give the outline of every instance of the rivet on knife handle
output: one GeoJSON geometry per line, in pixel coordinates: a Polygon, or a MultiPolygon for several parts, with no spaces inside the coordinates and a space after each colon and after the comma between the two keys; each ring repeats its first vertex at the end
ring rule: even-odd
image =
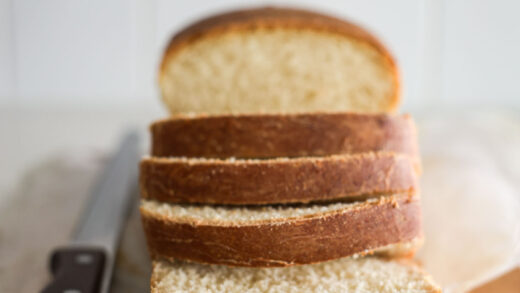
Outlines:
{"type": "Polygon", "coordinates": [[[41,293],[98,293],[100,289],[105,260],[105,253],[102,249],[94,248],[62,248],[54,251],[50,261],[50,266],[54,279],[41,293]]]}

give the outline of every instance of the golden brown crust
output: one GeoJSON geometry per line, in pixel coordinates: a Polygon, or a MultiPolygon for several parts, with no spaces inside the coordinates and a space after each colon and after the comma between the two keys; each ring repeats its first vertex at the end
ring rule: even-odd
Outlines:
{"type": "Polygon", "coordinates": [[[173,36],[166,49],[161,63],[160,72],[160,76],[164,74],[166,65],[175,54],[190,44],[200,39],[226,33],[236,32],[259,29],[287,29],[310,30],[340,35],[358,40],[358,41],[376,49],[383,56],[390,71],[393,72],[395,92],[393,96],[388,98],[392,101],[390,111],[395,111],[399,103],[400,97],[400,85],[398,69],[394,60],[390,53],[380,41],[366,30],[352,23],[345,20],[314,12],[300,9],[273,7],[265,7],[252,9],[233,11],[211,16],[201,20],[187,27],[173,36]]]}
{"type": "Polygon", "coordinates": [[[167,202],[244,205],[295,203],[302,203],[314,201],[328,201],[342,199],[358,199],[385,193],[411,193],[417,188],[417,181],[413,163],[408,156],[389,153],[366,153],[362,154],[334,156],[321,158],[311,158],[256,160],[216,160],[148,158],[141,161],[140,178],[141,194],[143,198],[167,202]]]}
{"type": "Polygon", "coordinates": [[[358,254],[365,254],[382,247],[399,243],[410,242],[422,237],[420,205],[418,199],[405,196],[397,198],[392,197],[373,202],[362,204],[357,208],[345,209],[330,213],[303,217],[272,223],[266,221],[253,223],[249,225],[212,225],[211,220],[198,223],[177,222],[173,219],[140,209],[149,249],[152,257],[160,257],[204,263],[254,267],[277,267],[315,263],[358,254]]]}
{"type": "Polygon", "coordinates": [[[339,154],[349,154],[376,151],[388,151],[410,155],[419,163],[419,156],[414,122],[409,115],[338,113],[321,113],[303,114],[264,114],[179,117],[155,122],[151,126],[151,155],[162,157],[170,156],[220,158],[263,158],[286,157],[323,156],[339,154]]]}

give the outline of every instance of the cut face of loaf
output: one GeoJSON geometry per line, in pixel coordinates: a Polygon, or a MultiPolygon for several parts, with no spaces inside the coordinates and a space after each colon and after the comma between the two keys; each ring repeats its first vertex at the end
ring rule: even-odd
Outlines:
{"type": "Polygon", "coordinates": [[[164,101],[171,113],[215,113],[296,112],[329,111],[384,112],[395,111],[399,101],[399,79],[397,69],[393,59],[383,45],[367,31],[349,22],[328,16],[302,10],[275,8],[264,8],[231,12],[206,18],[186,28],[173,37],[163,56],[159,76],[159,83],[164,101]]]}
{"type": "Polygon", "coordinates": [[[195,264],[191,263],[175,262],[171,263],[163,260],[154,261],[151,282],[151,293],[189,292],[235,293],[254,292],[261,292],[276,293],[280,292],[295,293],[338,292],[421,293],[440,293],[441,289],[434,283],[431,277],[412,264],[404,262],[384,260],[373,257],[355,259],[349,258],[317,264],[297,266],[286,268],[232,268],[224,266],[195,264]]]}
{"type": "Polygon", "coordinates": [[[316,158],[312,157],[287,159],[247,160],[233,160],[170,158],[149,158],[142,160],[140,168],[141,197],[165,202],[243,205],[296,203],[339,200],[358,200],[383,194],[400,193],[413,193],[417,186],[416,174],[412,159],[407,155],[388,153],[365,153],[361,154],[333,156],[316,158]]]}
{"type": "Polygon", "coordinates": [[[329,205],[246,207],[225,207],[174,205],[145,200],[141,201],[141,214],[151,256],[213,264],[222,264],[231,266],[274,267],[315,263],[349,256],[369,254],[375,252],[384,253],[394,256],[410,256],[421,243],[422,238],[420,205],[418,198],[405,195],[394,195],[350,204],[338,203],[329,205]]]}
{"type": "Polygon", "coordinates": [[[181,157],[234,158],[261,158],[323,156],[369,152],[386,151],[406,154],[414,158],[419,164],[416,131],[414,123],[409,115],[337,113],[309,113],[305,114],[266,114],[206,116],[202,115],[178,117],[153,123],[150,128],[152,140],[151,155],[161,157],[176,156],[181,157]]]}

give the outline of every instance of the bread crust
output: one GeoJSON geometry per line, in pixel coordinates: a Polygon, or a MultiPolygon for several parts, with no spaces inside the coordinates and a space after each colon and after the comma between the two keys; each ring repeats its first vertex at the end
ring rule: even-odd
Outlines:
{"type": "Polygon", "coordinates": [[[391,102],[389,112],[396,111],[400,101],[400,78],[396,63],[389,51],[380,41],[369,32],[355,24],[345,20],[307,10],[290,8],[274,7],[257,8],[233,11],[211,16],[194,23],[185,28],[173,36],[165,50],[160,67],[159,78],[165,74],[167,64],[179,51],[200,39],[211,37],[226,33],[233,33],[256,29],[287,29],[308,30],[339,35],[357,40],[361,43],[376,49],[383,56],[386,65],[394,78],[394,94],[388,98],[391,102]]]}
{"type": "Polygon", "coordinates": [[[409,115],[368,114],[348,113],[318,113],[225,115],[209,116],[179,116],[169,119],[157,121],[150,126],[151,138],[151,155],[161,157],[175,156],[184,157],[230,158],[263,158],[286,157],[323,156],[341,154],[349,154],[375,151],[388,151],[410,155],[420,165],[415,124],[409,115]]]}
{"type": "Polygon", "coordinates": [[[333,156],[318,158],[273,159],[267,160],[206,160],[196,159],[150,158],[143,159],[140,166],[140,182],[141,196],[146,199],[152,199],[165,202],[243,205],[296,203],[305,203],[315,201],[328,201],[342,199],[359,199],[386,193],[407,193],[415,191],[418,185],[413,163],[408,156],[390,153],[364,153],[362,154],[333,156]]]}
{"type": "Polygon", "coordinates": [[[208,221],[177,221],[173,218],[151,212],[141,208],[142,220],[152,258],[163,258],[233,266],[260,267],[281,267],[294,265],[315,263],[360,254],[368,254],[375,250],[394,244],[410,242],[422,237],[420,204],[417,198],[407,196],[395,197],[391,196],[374,201],[361,203],[355,208],[343,209],[332,212],[274,221],[266,220],[252,221],[248,224],[230,224],[208,221]]]}

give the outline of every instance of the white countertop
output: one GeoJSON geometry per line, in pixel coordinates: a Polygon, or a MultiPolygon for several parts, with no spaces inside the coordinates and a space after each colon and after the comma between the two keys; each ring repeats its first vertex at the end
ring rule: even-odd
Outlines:
{"type": "Polygon", "coordinates": [[[32,167],[43,162],[47,158],[63,152],[87,151],[96,150],[105,152],[113,147],[126,128],[135,127],[147,135],[147,125],[154,119],[165,117],[166,113],[156,108],[129,108],[125,109],[97,108],[83,108],[43,109],[11,107],[7,108],[0,108],[0,202],[7,191],[12,190],[20,180],[24,173],[32,167]]]}

